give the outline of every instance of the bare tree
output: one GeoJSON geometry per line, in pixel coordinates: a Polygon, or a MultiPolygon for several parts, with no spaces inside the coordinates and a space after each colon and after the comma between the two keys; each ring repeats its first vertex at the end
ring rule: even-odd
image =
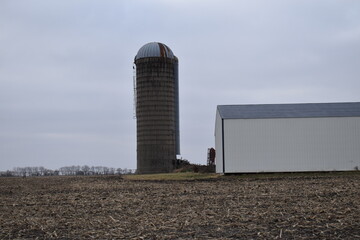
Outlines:
{"type": "Polygon", "coordinates": [[[85,165],[81,167],[81,169],[84,173],[84,175],[89,175],[90,167],[86,165],[85,165]]]}
{"type": "Polygon", "coordinates": [[[79,166],[81,165],[74,165],[70,166],[65,166],[60,168],[56,170],[47,169],[43,166],[25,167],[14,167],[12,171],[5,172],[1,172],[1,176],[9,175],[11,173],[12,176],[20,176],[24,177],[29,176],[37,176],[72,175],[103,175],[126,174],[131,173],[131,170],[119,168],[115,168],[103,166],[93,166],[89,167],[88,165],[79,166]]]}

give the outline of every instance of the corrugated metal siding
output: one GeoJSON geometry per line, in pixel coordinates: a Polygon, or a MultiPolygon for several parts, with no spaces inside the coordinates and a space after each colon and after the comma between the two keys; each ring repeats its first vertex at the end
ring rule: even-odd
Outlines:
{"type": "Polygon", "coordinates": [[[315,103],[293,104],[265,104],[243,105],[221,105],[217,106],[218,111],[223,119],[243,119],[284,118],[305,118],[310,117],[314,118],[321,117],[360,117],[360,102],[340,102],[338,103],[315,103]]]}
{"type": "Polygon", "coordinates": [[[215,128],[215,141],[216,157],[216,161],[215,159],[216,165],[216,171],[217,173],[221,173],[223,172],[223,168],[222,161],[223,161],[222,154],[223,154],[222,149],[222,120],[218,111],[217,111],[216,115],[215,128]]]}
{"type": "MultiPolygon", "coordinates": [[[[345,170],[354,170],[355,167],[360,167],[360,117],[348,117],[344,118],[298,118],[276,119],[225,119],[224,121],[226,158],[225,156],[225,169],[226,173],[235,172],[276,172],[299,171],[322,171],[345,170]]],[[[219,152],[218,143],[220,136],[216,136],[217,150],[219,152]]]]}

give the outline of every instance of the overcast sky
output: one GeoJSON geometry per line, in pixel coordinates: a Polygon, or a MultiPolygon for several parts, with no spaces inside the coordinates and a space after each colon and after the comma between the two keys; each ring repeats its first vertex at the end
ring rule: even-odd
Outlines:
{"type": "Polygon", "coordinates": [[[292,103],[360,101],[360,1],[337,0],[262,1],[252,0],[191,1],[179,0],[126,1],[112,0],[93,1],[87,0],[63,0],[59,1],[39,0],[0,0],[0,171],[25,166],[42,166],[53,169],[70,165],[97,165],[136,169],[136,122],[133,118],[133,60],[139,48],[149,42],[157,41],[167,44],[179,59],[181,156],[191,162],[205,164],[207,148],[214,146],[214,130],[216,106],[222,104],[292,103]]]}

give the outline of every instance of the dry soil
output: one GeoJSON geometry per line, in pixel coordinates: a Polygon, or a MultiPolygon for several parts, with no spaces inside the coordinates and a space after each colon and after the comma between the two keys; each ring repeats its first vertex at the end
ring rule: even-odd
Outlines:
{"type": "Polygon", "coordinates": [[[335,174],[309,175],[299,176],[287,176],[240,177],[236,176],[197,180],[163,180],[159,181],[151,180],[144,181],[124,179],[118,176],[76,177],[0,178],[0,239],[281,239],[360,239],[360,174],[340,175],[335,174]]]}

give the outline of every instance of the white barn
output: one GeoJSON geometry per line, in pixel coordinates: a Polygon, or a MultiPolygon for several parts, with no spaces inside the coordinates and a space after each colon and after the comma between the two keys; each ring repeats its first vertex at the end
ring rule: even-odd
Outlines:
{"type": "Polygon", "coordinates": [[[347,171],[360,169],[360,102],[351,102],[347,103],[320,103],[298,104],[274,104],[252,105],[217,105],[215,129],[216,169],[218,173],[280,172],[330,171],[347,171]]]}

